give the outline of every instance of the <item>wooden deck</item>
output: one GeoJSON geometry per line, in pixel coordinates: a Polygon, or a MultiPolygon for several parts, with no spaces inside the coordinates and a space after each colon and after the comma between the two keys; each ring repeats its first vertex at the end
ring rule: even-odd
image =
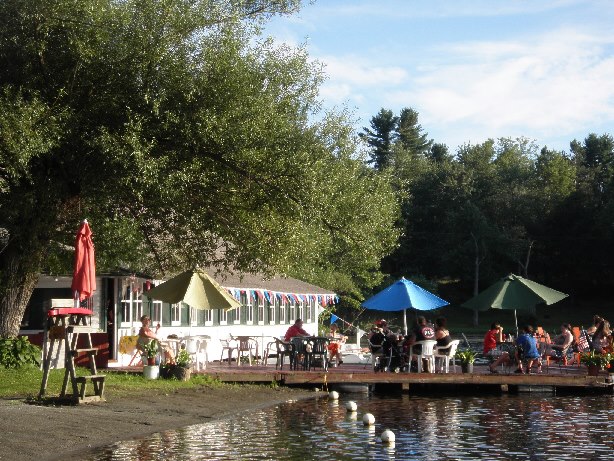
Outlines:
{"type": "MultiPolygon", "coordinates": [[[[351,385],[360,386],[395,388],[406,391],[451,392],[481,392],[485,389],[504,392],[533,391],[569,392],[574,393],[590,392],[613,393],[614,385],[609,375],[604,372],[597,376],[587,376],[586,368],[577,366],[553,367],[538,374],[517,374],[504,371],[498,374],[491,374],[485,366],[474,366],[474,373],[468,374],[459,373],[411,373],[373,372],[371,368],[356,364],[344,364],[338,367],[330,367],[327,373],[318,368],[311,371],[293,371],[285,364],[283,370],[276,369],[274,365],[237,366],[234,362],[230,365],[214,362],[208,364],[207,370],[199,372],[206,374],[223,382],[242,383],[276,383],[280,385],[302,386],[326,389],[330,387],[351,385]]],[[[138,372],[142,371],[141,367],[123,367],[115,370],[138,372]]]]}

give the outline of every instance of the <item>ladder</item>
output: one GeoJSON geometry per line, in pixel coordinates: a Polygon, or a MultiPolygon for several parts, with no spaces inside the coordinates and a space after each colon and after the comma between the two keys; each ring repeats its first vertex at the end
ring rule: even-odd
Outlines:
{"type": "Polygon", "coordinates": [[[73,404],[104,400],[104,394],[105,376],[97,373],[95,359],[98,349],[93,347],[91,338],[92,328],[88,323],[91,319],[92,311],[84,308],[55,308],[48,311],[48,329],[44,334],[51,340],[43,358],[43,375],[39,397],[42,398],[45,394],[48,381],[49,372],[52,367],[54,354],[64,345],[64,358],[65,372],[60,396],[60,400],[70,400],[73,404]],[[89,368],[89,374],[77,376],[75,361],[80,354],[84,354],[89,368]],[[93,394],[87,395],[87,383],[92,383],[93,394]],[[85,347],[79,347],[79,339],[82,334],[85,339],[85,347]]]}

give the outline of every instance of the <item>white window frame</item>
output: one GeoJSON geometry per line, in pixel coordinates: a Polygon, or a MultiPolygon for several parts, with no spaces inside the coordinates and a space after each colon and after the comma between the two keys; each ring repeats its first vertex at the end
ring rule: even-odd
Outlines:
{"type": "Polygon", "coordinates": [[[198,324],[198,310],[195,308],[191,306],[189,306],[190,312],[189,311],[190,319],[190,325],[193,326],[197,326],[198,324]]]}
{"type": "Polygon", "coordinates": [[[152,324],[161,324],[162,320],[162,308],[163,304],[162,301],[154,300],[152,302],[152,317],[151,315],[152,324]]]}
{"type": "Polygon", "coordinates": [[[296,302],[295,304],[294,300],[289,300],[289,322],[292,323],[297,319],[296,314],[296,302]]]}
{"type": "Polygon", "coordinates": [[[173,303],[175,304],[171,304],[171,326],[180,326],[181,324],[181,303],[173,303]]]}
{"type": "Polygon", "coordinates": [[[308,298],[307,297],[306,308],[306,322],[308,323],[312,323],[313,321],[313,317],[312,300],[308,298]]]}
{"type": "Polygon", "coordinates": [[[218,309],[219,311],[219,321],[220,325],[226,325],[228,324],[227,319],[227,311],[223,309],[218,309]]]}
{"type": "Polygon", "coordinates": [[[269,303],[269,324],[273,325],[276,324],[276,312],[277,308],[276,303],[276,298],[272,296],[271,301],[273,301],[269,303]]]}
{"type": "Polygon", "coordinates": [[[239,325],[237,324],[241,324],[241,308],[239,307],[229,311],[232,312],[233,318],[233,323],[239,325]]]}
{"type": "Polygon", "coordinates": [[[212,309],[207,309],[206,311],[205,309],[204,318],[205,326],[212,326],[213,324],[213,314],[214,310],[212,309]]]}
{"type": "Polygon", "coordinates": [[[246,317],[246,324],[249,325],[253,325],[254,323],[254,312],[252,300],[251,296],[251,292],[247,289],[245,297],[246,317]]]}
{"type": "Polygon", "coordinates": [[[256,300],[258,311],[258,317],[257,321],[258,325],[264,325],[265,308],[264,295],[261,299],[257,294],[256,296],[256,300]]]}
{"type": "Polygon", "coordinates": [[[279,307],[279,323],[282,324],[286,324],[287,322],[287,305],[284,301],[280,301],[277,303],[279,307]]]}
{"type": "Polygon", "coordinates": [[[305,314],[304,309],[304,304],[302,300],[299,300],[298,307],[298,318],[302,319],[305,323],[307,323],[304,315],[305,314]]]}
{"type": "Polygon", "coordinates": [[[124,290],[122,294],[121,306],[122,312],[122,321],[120,327],[130,327],[135,323],[140,322],[140,318],[142,315],[142,293],[139,291],[135,292],[130,288],[133,286],[129,284],[124,290]]]}

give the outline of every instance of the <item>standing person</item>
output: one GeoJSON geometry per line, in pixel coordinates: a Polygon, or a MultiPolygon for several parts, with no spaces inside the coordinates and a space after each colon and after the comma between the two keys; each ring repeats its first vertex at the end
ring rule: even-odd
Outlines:
{"type": "Polygon", "coordinates": [[[287,342],[290,341],[293,337],[300,336],[312,336],[303,329],[303,323],[302,319],[298,318],[293,325],[289,327],[283,339],[287,342]]]}
{"type": "Polygon", "coordinates": [[[592,339],[592,349],[599,353],[603,353],[608,351],[610,343],[610,338],[611,332],[609,323],[606,319],[601,319],[597,325],[594,333],[592,339]]]}
{"type": "Polygon", "coordinates": [[[533,334],[533,326],[528,325],[523,328],[523,332],[517,339],[516,343],[518,348],[517,352],[518,366],[516,373],[524,373],[523,366],[523,360],[527,360],[527,373],[530,373],[532,367],[536,362],[538,365],[538,372],[541,372],[541,366],[540,355],[537,346],[537,342],[533,334]]]}
{"type": "Polygon", "coordinates": [[[483,353],[494,361],[489,366],[490,373],[498,373],[497,367],[502,364],[507,364],[511,363],[511,358],[508,352],[498,349],[496,345],[503,343],[503,328],[498,322],[493,322],[490,328],[485,334],[483,346],[483,353]]]}
{"type": "Polygon", "coordinates": [[[331,354],[331,358],[336,358],[337,362],[339,365],[343,363],[341,351],[341,347],[347,340],[347,336],[342,335],[338,331],[338,327],[335,323],[330,326],[330,332],[328,336],[330,340],[328,347],[331,354]]]}

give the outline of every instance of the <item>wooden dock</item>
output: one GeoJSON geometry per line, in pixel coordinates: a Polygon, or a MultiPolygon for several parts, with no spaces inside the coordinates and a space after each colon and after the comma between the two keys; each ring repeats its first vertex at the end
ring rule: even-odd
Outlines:
{"type": "MultiPolygon", "coordinates": [[[[338,367],[329,368],[328,372],[319,369],[308,371],[290,370],[286,364],[283,370],[276,369],[274,365],[260,365],[248,366],[215,362],[208,364],[207,370],[199,372],[223,382],[242,383],[273,383],[280,385],[310,387],[324,389],[342,386],[367,386],[371,389],[384,388],[415,392],[455,392],[464,393],[481,392],[485,390],[504,392],[515,392],[530,391],[534,392],[603,393],[614,393],[614,385],[612,377],[604,372],[596,376],[588,376],[585,366],[550,367],[547,372],[532,374],[514,374],[513,370],[496,374],[490,374],[486,366],[474,366],[474,373],[467,374],[459,373],[413,373],[373,372],[371,368],[363,365],[345,364],[338,367]]],[[[143,370],[139,367],[121,368],[121,370],[139,372],[143,370]]]]}

